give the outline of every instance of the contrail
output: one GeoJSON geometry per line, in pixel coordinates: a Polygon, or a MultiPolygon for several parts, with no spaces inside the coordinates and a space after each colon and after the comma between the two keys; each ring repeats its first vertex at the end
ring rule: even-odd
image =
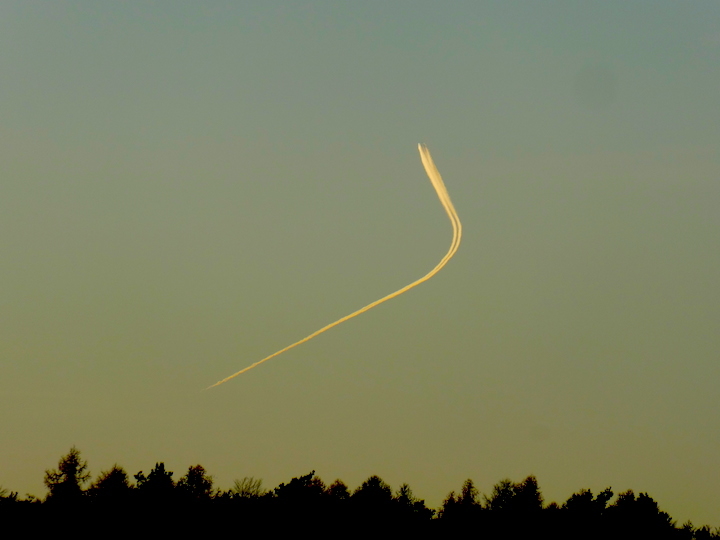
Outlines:
{"type": "Polygon", "coordinates": [[[427,147],[423,144],[418,145],[422,163],[429,178],[438,195],[440,201],[448,215],[453,229],[453,236],[450,248],[446,254],[440,261],[429,273],[408,285],[382,298],[373,302],[362,308],[333,322],[302,339],[290,345],[211,385],[207,389],[218,386],[291,349],[306,342],[332,328],[367,311],[380,304],[397,296],[430,279],[443,268],[458,250],[462,235],[462,226],[457,213],[451,201],[445,185],[434,163],[427,147]]]}

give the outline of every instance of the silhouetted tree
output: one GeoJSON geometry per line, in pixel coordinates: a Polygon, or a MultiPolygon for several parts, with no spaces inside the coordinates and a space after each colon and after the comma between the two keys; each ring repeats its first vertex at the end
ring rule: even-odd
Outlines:
{"type": "Polygon", "coordinates": [[[454,491],[451,491],[446,498],[445,498],[438,514],[440,519],[447,520],[452,519],[455,515],[455,508],[457,504],[457,499],[454,491]]]}
{"type": "Polygon", "coordinates": [[[182,497],[187,500],[200,501],[209,501],[212,496],[213,481],[212,476],[208,475],[205,470],[201,465],[190,466],[187,472],[178,482],[176,486],[182,497]]]}
{"type": "Polygon", "coordinates": [[[508,512],[525,514],[542,510],[543,504],[543,498],[538,486],[537,481],[534,476],[529,476],[524,480],[518,484],[513,483],[508,479],[504,479],[494,486],[491,496],[485,498],[488,510],[495,512],[508,512]]]}
{"type": "Polygon", "coordinates": [[[474,507],[479,505],[479,493],[472,480],[473,479],[467,479],[463,485],[460,496],[458,498],[458,504],[468,507],[474,507]]]}
{"type": "MultiPolygon", "coordinates": [[[[611,488],[607,488],[594,497],[592,491],[584,489],[572,495],[563,505],[561,509],[562,513],[560,523],[554,526],[560,529],[565,538],[577,538],[582,537],[590,539],[603,538],[605,534],[603,520],[608,502],[614,496],[611,488]]],[[[557,522],[559,516],[553,516],[553,521],[557,522]]]]}
{"type": "MultiPolygon", "coordinates": [[[[281,526],[283,535],[322,525],[325,515],[326,487],[323,481],[315,475],[315,470],[305,475],[293,478],[287,483],[281,483],[274,491],[272,501],[277,512],[285,516],[282,524],[276,523],[277,528],[281,526]]],[[[282,532],[277,530],[272,531],[273,535],[278,536],[282,532]]]]}
{"type": "Polygon", "coordinates": [[[103,504],[116,504],[128,502],[132,493],[132,487],[129,482],[127,472],[122,468],[116,464],[108,471],[104,471],[100,475],[90,487],[87,492],[93,502],[103,504]]]}
{"type": "Polygon", "coordinates": [[[464,483],[460,493],[457,497],[454,492],[450,493],[444,502],[442,507],[441,516],[444,521],[455,529],[469,525],[472,521],[476,526],[483,509],[479,499],[479,493],[472,480],[468,478],[464,483]]]}
{"type": "Polygon", "coordinates": [[[636,497],[631,489],[620,494],[614,504],[608,507],[606,511],[608,531],[614,538],[622,539],[651,538],[659,540],[675,537],[677,529],[673,525],[670,517],[667,513],[660,511],[656,502],[646,493],[641,493],[636,497]]]}
{"type": "Polygon", "coordinates": [[[605,490],[593,498],[593,494],[591,490],[584,489],[574,494],[564,503],[562,509],[569,513],[575,514],[584,518],[590,516],[597,517],[603,514],[609,501],[613,495],[611,488],[606,488],[605,490]]]}
{"type": "Polygon", "coordinates": [[[493,512],[500,512],[509,510],[511,507],[511,501],[514,495],[514,484],[508,479],[504,479],[493,486],[493,491],[490,497],[485,497],[485,501],[487,509],[493,512]]]}
{"type": "Polygon", "coordinates": [[[236,498],[245,499],[258,498],[264,494],[264,490],[262,488],[262,480],[247,476],[240,480],[236,479],[233,486],[231,489],[232,496],[236,498]]]}
{"type": "Polygon", "coordinates": [[[488,534],[492,537],[501,537],[509,539],[524,538],[530,535],[547,529],[542,509],[543,499],[536,480],[534,476],[530,476],[519,483],[514,483],[507,479],[503,480],[494,486],[493,492],[490,497],[486,497],[486,518],[488,534]]]}
{"type": "Polygon", "coordinates": [[[352,511],[350,503],[350,492],[346,484],[341,479],[336,479],[325,491],[323,504],[325,517],[325,524],[331,528],[341,528],[347,526],[347,523],[352,521],[352,511]]]}
{"type": "Polygon", "coordinates": [[[352,495],[350,501],[357,523],[363,526],[368,526],[375,527],[381,524],[388,525],[391,520],[393,504],[392,488],[377,475],[372,475],[362,485],[358,487],[352,495]]]}
{"type": "Polygon", "coordinates": [[[328,487],[327,492],[328,496],[332,499],[342,501],[349,499],[350,495],[349,489],[345,483],[341,479],[337,479],[328,487]]]}
{"type": "Polygon", "coordinates": [[[533,476],[528,476],[525,480],[513,486],[513,495],[511,504],[513,511],[524,514],[528,514],[532,512],[537,512],[543,509],[543,497],[540,491],[536,478],[533,476]]]}
{"type": "Polygon", "coordinates": [[[309,474],[292,479],[288,484],[281,483],[274,491],[276,497],[282,501],[297,504],[313,503],[319,500],[325,492],[326,487],[324,483],[320,478],[315,476],[315,471],[311,471],[309,474]]]}
{"type": "Polygon", "coordinates": [[[136,487],[130,483],[126,471],[117,464],[100,474],[86,491],[83,486],[91,477],[78,450],[74,447],[59,461],[57,469],[45,470],[45,482],[49,492],[44,502],[30,495],[20,500],[16,493],[0,487],[0,523],[5,531],[11,526],[32,524],[35,535],[50,534],[57,536],[61,529],[73,533],[80,518],[85,528],[102,530],[111,524],[116,534],[166,537],[208,536],[208,523],[240,522],[246,536],[262,531],[274,537],[315,535],[315,531],[348,531],[350,536],[373,537],[429,537],[438,538],[469,537],[485,539],[522,540],[533,538],[600,540],[720,540],[720,530],[707,527],[696,528],[688,521],[679,528],[647,493],[636,494],[631,490],[621,493],[611,505],[613,493],[609,487],[596,495],[586,488],[572,495],[560,506],[554,502],[545,506],[536,478],[530,475],[518,484],[506,479],[496,484],[489,496],[481,497],[472,480],[466,480],[459,493],[451,492],[445,500],[437,520],[422,500],[417,498],[408,484],[402,484],[395,494],[379,476],[371,476],[352,493],[340,479],[328,486],[312,471],[268,491],[262,490],[262,480],[247,477],[235,481],[233,488],[225,492],[213,491],[213,479],[201,465],[191,466],[176,485],[162,462],[157,463],[147,476],[141,471],[135,475],[136,487]]]}
{"type": "Polygon", "coordinates": [[[46,470],[45,475],[44,482],[49,490],[47,501],[67,503],[77,503],[83,495],[83,485],[90,478],[90,474],[87,470],[87,463],[81,459],[81,455],[79,450],[73,446],[67,455],[63,456],[59,461],[57,469],[46,470]]]}
{"type": "Polygon", "coordinates": [[[398,505],[402,508],[411,508],[416,501],[412,490],[409,485],[406,483],[401,485],[396,494],[394,499],[398,505]]]}
{"type": "Polygon", "coordinates": [[[406,483],[401,485],[394,498],[394,502],[398,508],[398,518],[409,524],[418,524],[430,520],[435,512],[426,507],[424,500],[415,497],[409,485],[406,483]]]}
{"type": "Polygon", "coordinates": [[[18,494],[17,492],[11,492],[0,485],[0,504],[8,505],[17,502],[17,498],[18,494]]]}
{"type": "MultiPolygon", "coordinates": [[[[1,536],[10,538],[14,537],[27,536],[27,531],[30,530],[34,532],[48,513],[41,503],[38,499],[31,495],[27,495],[25,499],[18,498],[18,493],[6,489],[0,488],[0,532],[1,536]]],[[[65,512],[68,508],[62,505],[61,512],[65,512]]]]}
{"type": "Polygon", "coordinates": [[[720,528],[715,529],[714,531],[708,526],[704,526],[696,529],[692,527],[692,524],[690,524],[690,529],[692,536],[688,537],[694,540],[714,540],[720,538],[720,528]]]}
{"type": "Polygon", "coordinates": [[[356,489],[352,496],[353,500],[357,502],[379,507],[388,504],[392,499],[392,488],[378,476],[374,475],[368,478],[361,486],[356,489]]]}
{"type": "Polygon", "coordinates": [[[172,479],[173,472],[165,470],[165,464],[161,462],[156,464],[146,477],[141,470],[134,477],[137,483],[136,486],[142,498],[145,502],[150,502],[162,504],[167,504],[173,501],[175,492],[175,485],[172,479]]]}

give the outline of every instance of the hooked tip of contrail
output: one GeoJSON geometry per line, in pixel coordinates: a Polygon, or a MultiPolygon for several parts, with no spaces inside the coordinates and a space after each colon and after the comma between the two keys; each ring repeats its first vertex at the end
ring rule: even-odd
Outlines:
{"type": "Polygon", "coordinates": [[[293,348],[306,342],[332,328],[369,310],[374,307],[403,293],[428,280],[440,271],[454,255],[459,247],[462,234],[462,226],[450,198],[441,176],[434,163],[427,147],[424,143],[417,143],[422,163],[439,199],[449,218],[453,229],[453,236],[449,250],[436,266],[424,276],[394,292],[383,297],[354,312],[335,321],[314,332],[308,336],[223,379],[208,387],[204,390],[216,387],[261,364],[293,348]]]}

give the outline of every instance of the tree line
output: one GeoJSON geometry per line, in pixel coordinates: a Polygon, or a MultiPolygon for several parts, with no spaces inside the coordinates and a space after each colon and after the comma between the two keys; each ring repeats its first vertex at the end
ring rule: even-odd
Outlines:
{"type": "Polygon", "coordinates": [[[563,503],[545,503],[536,479],[532,475],[519,482],[501,480],[486,496],[480,493],[471,479],[466,480],[459,491],[450,493],[439,509],[430,509],[405,483],[395,491],[377,475],[371,476],[353,491],[339,479],[328,485],[313,471],[267,490],[260,479],[249,477],[238,479],[229,490],[216,489],[213,479],[201,465],[192,466],[176,481],[161,461],[146,474],[142,471],[130,477],[123,467],[116,464],[93,480],[79,450],[74,447],[59,462],[57,468],[46,470],[44,480],[48,492],[44,498],[25,496],[0,488],[0,530],[15,526],[23,527],[23,532],[56,532],[82,524],[86,527],[108,529],[138,536],[173,533],[181,536],[231,531],[233,535],[301,533],[311,537],[360,536],[384,537],[398,534],[437,538],[461,535],[491,539],[528,539],[544,535],[559,539],[613,539],[694,540],[720,539],[720,529],[696,527],[690,522],[679,525],[646,493],[622,492],[616,498],[610,487],[595,495],[588,489],[580,490],[563,503]]]}

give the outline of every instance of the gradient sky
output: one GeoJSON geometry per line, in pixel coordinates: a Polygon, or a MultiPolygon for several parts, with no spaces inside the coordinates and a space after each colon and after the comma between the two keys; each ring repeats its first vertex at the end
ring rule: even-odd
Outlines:
{"type": "Polygon", "coordinates": [[[224,489],[243,476],[261,477],[268,488],[314,469],[326,482],[340,477],[353,488],[375,473],[396,488],[405,481],[433,507],[470,476],[486,494],[498,480],[536,475],[546,500],[562,501],[581,488],[646,491],[677,520],[720,526],[720,282],[720,3],[714,1],[394,2],[2,1],[0,14],[0,486],[44,496],[43,472],[76,444],[96,475],[117,462],[133,474],[163,460],[178,479],[190,465],[201,463],[224,489]],[[427,142],[464,225],[463,245],[451,263],[431,281],[209,392],[201,389],[429,272],[450,246],[451,227],[421,166],[416,143],[427,142]]]}

